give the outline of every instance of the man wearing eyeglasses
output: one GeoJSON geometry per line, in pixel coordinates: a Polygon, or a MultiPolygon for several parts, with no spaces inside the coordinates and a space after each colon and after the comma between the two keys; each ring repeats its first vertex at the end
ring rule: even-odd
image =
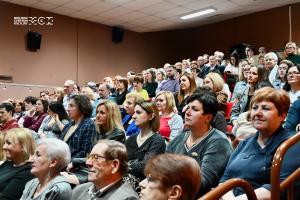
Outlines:
{"type": "Polygon", "coordinates": [[[122,143],[116,141],[110,140],[99,140],[97,144],[95,145],[87,159],[86,164],[89,169],[88,178],[89,182],[78,186],[74,188],[72,195],[72,200],[127,200],[139,200],[137,193],[131,188],[133,187],[128,184],[123,182],[122,177],[126,172],[128,167],[127,163],[128,159],[126,148],[122,143]]]}

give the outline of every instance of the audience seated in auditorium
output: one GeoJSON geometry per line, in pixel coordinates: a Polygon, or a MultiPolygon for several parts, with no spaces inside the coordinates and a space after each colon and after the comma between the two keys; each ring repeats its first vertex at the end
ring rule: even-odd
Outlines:
{"type": "Polygon", "coordinates": [[[187,104],[187,102],[186,102],[189,96],[193,94],[194,90],[196,89],[196,85],[194,77],[191,74],[185,73],[180,77],[180,88],[179,92],[174,94],[177,110],[179,115],[184,119],[185,107],[187,104]]]}
{"type": "Polygon", "coordinates": [[[161,91],[169,91],[173,93],[178,92],[180,88],[179,82],[176,78],[176,67],[172,65],[168,65],[165,69],[166,69],[166,73],[167,79],[162,81],[158,87],[156,93],[160,92],[161,91]]]}
{"type": "Polygon", "coordinates": [[[275,80],[278,75],[278,59],[277,55],[273,52],[268,52],[270,53],[265,54],[264,58],[265,60],[265,64],[264,66],[268,73],[268,78],[269,82],[273,85],[275,80]]]}
{"type": "Polygon", "coordinates": [[[99,94],[99,98],[96,100],[95,105],[93,108],[92,115],[93,119],[96,115],[96,109],[98,105],[102,101],[108,99],[115,100],[110,96],[111,92],[111,88],[110,85],[106,83],[103,83],[99,85],[98,90],[99,94]]]}
{"type": "MultiPolygon", "coordinates": [[[[78,87],[74,84],[76,83],[72,80],[66,80],[64,84],[64,87],[63,92],[64,90],[63,103],[64,107],[67,112],[69,111],[69,104],[71,100],[72,97],[76,94],[75,89],[75,85],[76,87],[76,88],[78,87]]],[[[77,90],[79,89],[76,89],[77,90]]]]}
{"type": "Polygon", "coordinates": [[[54,91],[54,99],[52,100],[57,101],[63,104],[64,93],[64,89],[59,87],[57,88],[55,88],[54,91]]]}
{"type": "Polygon", "coordinates": [[[226,67],[224,71],[224,72],[226,75],[226,83],[227,83],[229,87],[231,92],[233,91],[234,86],[238,79],[239,71],[239,57],[237,53],[234,53],[230,55],[230,59],[229,62],[226,67]]]}
{"type": "MultiPolygon", "coordinates": [[[[227,122],[225,117],[223,113],[218,109],[218,111],[215,116],[211,122],[212,127],[217,129],[224,133],[224,135],[227,131],[227,122]]],[[[217,98],[216,94],[214,93],[212,89],[206,86],[204,86],[197,88],[194,92],[194,94],[202,95],[207,94],[209,94],[217,98]]]]}
{"type": "Polygon", "coordinates": [[[225,116],[227,102],[228,98],[230,98],[231,95],[227,83],[227,92],[225,89],[225,84],[223,78],[219,74],[214,72],[211,72],[207,74],[204,80],[204,86],[207,86],[213,90],[217,96],[217,98],[219,105],[219,111],[221,111],[225,116]]]}
{"type": "Polygon", "coordinates": [[[249,63],[253,65],[258,65],[258,58],[255,54],[255,48],[251,45],[247,45],[245,49],[246,59],[248,62],[249,63]]]}
{"type": "Polygon", "coordinates": [[[16,119],[13,118],[14,112],[14,107],[11,103],[7,102],[5,102],[0,104],[0,131],[2,131],[4,135],[6,131],[13,128],[19,128],[19,126],[16,120],[16,119]]]}
{"type": "Polygon", "coordinates": [[[23,115],[25,111],[25,105],[22,101],[16,100],[13,103],[13,104],[15,111],[13,117],[15,119],[18,121],[23,115]]]}
{"type": "Polygon", "coordinates": [[[161,154],[149,160],[146,165],[145,170],[145,174],[146,178],[140,183],[141,190],[140,195],[140,200],[170,200],[168,199],[177,200],[194,200],[198,191],[199,191],[201,177],[200,172],[200,168],[198,164],[194,159],[187,156],[175,154],[161,154]]]}
{"type": "Polygon", "coordinates": [[[133,88],[132,92],[140,94],[143,98],[145,100],[149,100],[149,96],[147,91],[144,88],[143,90],[143,85],[144,79],[140,76],[138,75],[134,77],[133,80],[133,88]]]}
{"type": "Polygon", "coordinates": [[[299,98],[293,103],[292,103],[288,111],[287,117],[284,126],[285,128],[292,131],[300,131],[300,98],[299,98]]]}
{"type": "Polygon", "coordinates": [[[181,133],[184,127],[183,124],[183,120],[181,116],[174,112],[175,106],[176,108],[175,100],[173,94],[169,91],[162,91],[157,94],[157,95],[155,99],[156,105],[157,108],[160,113],[160,124],[159,133],[167,140],[165,141],[169,141],[173,139],[181,133]]]}
{"type": "MultiPolygon", "coordinates": [[[[223,176],[219,183],[222,183],[231,178],[240,178],[249,182],[255,190],[258,199],[270,199],[270,192],[268,189],[270,185],[270,173],[273,157],[276,150],[281,143],[291,136],[290,132],[282,127],[285,118],[290,104],[288,94],[283,90],[275,90],[274,88],[264,87],[255,92],[250,104],[251,114],[251,120],[257,131],[256,135],[249,138],[241,142],[231,156],[223,176]]],[[[229,200],[235,199],[235,196],[244,195],[237,199],[247,199],[240,188],[235,188],[234,190],[229,192],[223,196],[222,200],[231,199],[229,200]]]]}
{"type": "Polygon", "coordinates": [[[209,59],[209,65],[206,65],[203,69],[201,74],[201,78],[203,78],[204,79],[208,73],[213,72],[220,73],[218,74],[223,75],[224,69],[225,71],[225,66],[218,65],[218,62],[216,57],[214,56],[210,56],[209,59]]]}
{"type": "Polygon", "coordinates": [[[276,89],[283,89],[285,84],[286,84],[287,80],[287,75],[288,69],[292,67],[293,65],[293,63],[291,61],[287,60],[282,60],[279,65],[277,75],[275,80],[272,85],[276,89]]]}
{"type": "Polygon", "coordinates": [[[293,103],[299,96],[300,98],[300,65],[298,64],[299,65],[295,65],[288,69],[287,76],[287,82],[285,86],[284,87],[288,92],[290,98],[290,102],[293,103]]]}
{"type": "Polygon", "coordinates": [[[92,142],[91,138],[96,134],[96,131],[94,123],[90,118],[92,111],[92,107],[87,97],[80,95],[76,95],[71,97],[69,105],[69,116],[72,120],[67,124],[66,124],[60,136],[60,138],[68,144],[70,148],[71,152],[71,158],[82,158],[86,156],[88,152],[92,149],[92,142]]]}
{"type": "Polygon", "coordinates": [[[93,91],[90,87],[86,86],[87,87],[82,87],[80,93],[82,95],[83,95],[87,96],[93,108],[95,107],[95,103],[96,103],[95,101],[96,99],[93,91]]]}
{"type": "Polygon", "coordinates": [[[125,130],[126,134],[127,137],[133,135],[137,134],[140,132],[140,128],[137,126],[136,126],[135,122],[132,117],[134,113],[134,108],[137,102],[143,101],[143,97],[140,94],[136,93],[129,93],[126,95],[126,99],[124,103],[124,108],[126,112],[127,113],[122,120],[122,124],[125,130]]]}
{"type": "Polygon", "coordinates": [[[295,42],[288,42],[285,47],[285,54],[287,55],[286,59],[289,60],[295,64],[300,64],[300,55],[298,55],[299,51],[298,53],[298,48],[295,42]]]}
{"type": "MultiPolygon", "coordinates": [[[[97,107],[96,123],[96,127],[97,133],[92,138],[92,145],[94,146],[98,140],[103,139],[115,140],[125,144],[125,133],[121,121],[121,115],[118,106],[113,102],[109,100],[103,100],[97,107]]],[[[80,183],[86,183],[88,180],[87,168],[86,170],[85,167],[86,158],[74,158],[68,166],[67,171],[72,172],[71,174],[63,172],[63,175],[67,178],[69,182],[76,185],[80,183]]]]}
{"type": "Polygon", "coordinates": [[[239,66],[239,80],[235,85],[230,102],[236,103],[238,101],[237,97],[240,97],[242,94],[244,90],[247,86],[247,80],[250,68],[251,68],[251,65],[245,60],[241,60],[239,66]]]}
{"type": "Polygon", "coordinates": [[[48,101],[40,99],[39,98],[36,102],[36,105],[30,109],[28,115],[24,117],[24,121],[23,126],[26,128],[28,128],[36,132],[38,132],[39,129],[44,119],[47,115],[48,105],[49,104],[48,101]]]}
{"type": "Polygon", "coordinates": [[[62,131],[65,125],[69,123],[69,118],[67,113],[64,108],[64,107],[61,102],[56,101],[52,101],[49,105],[48,110],[48,116],[45,117],[38,131],[38,134],[40,138],[45,138],[43,137],[50,138],[59,138],[62,131]]]}
{"type": "Polygon", "coordinates": [[[89,169],[88,178],[90,182],[75,187],[72,193],[72,200],[93,199],[113,199],[124,200],[128,199],[135,200],[139,200],[138,196],[129,184],[123,182],[122,177],[126,172],[128,167],[127,164],[128,158],[125,146],[121,143],[116,141],[110,140],[100,140],[93,148],[86,162],[89,169]]]}
{"type": "Polygon", "coordinates": [[[170,142],[167,149],[168,152],[187,155],[195,159],[198,163],[201,169],[201,186],[198,195],[202,195],[218,185],[219,180],[222,176],[229,158],[232,152],[232,148],[225,134],[214,128],[210,125],[218,110],[218,103],[216,97],[208,93],[203,94],[195,94],[190,97],[187,102],[188,104],[188,109],[185,115],[185,126],[190,129],[185,131],[170,142]]]}
{"type": "Polygon", "coordinates": [[[127,95],[129,91],[128,90],[128,79],[124,77],[121,77],[117,79],[116,82],[115,87],[116,85],[116,90],[114,94],[116,103],[118,104],[116,105],[123,105],[124,101],[125,103],[126,95],[127,95]]]}
{"type": "Polygon", "coordinates": [[[6,159],[2,165],[0,165],[0,199],[19,200],[21,196],[24,189],[26,183],[35,177],[30,173],[31,167],[31,162],[29,161],[30,157],[34,154],[35,148],[35,143],[30,130],[23,128],[15,128],[7,131],[4,141],[3,149],[6,159]]]}
{"type": "Polygon", "coordinates": [[[28,182],[25,187],[23,194],[20,200],[33,200],[37,199],[58,200],[71,200],[72,188],[64,177],[60,175],[60,172],[67,166],[71,159],[69,147],[66,143],[58,139],[54,138],[48,138],[46,139],[42,139],[36,148],[35,153],[31,158],[32,166],[31,173],[38,178],[36,178],[28,182]]]}
{"type": "Polygon", "coordinates": [[[24,102],[25,108],[25,112],[21,115],[23,116],[19,117],[18,123],[20,127],[23,127],[24,120],[25,116],[29,115],[29,111],[34,108],[37,100],[37,98],[32,96],[27,96],[26,98],[25,96],[24,102]]]}
{"type": "Polygon", "coordinates": [[[137,102],[134,109],[134,113],[132,117],[134,119],[135,123],[140,129],[140,133],[137,135],[133,135],[128,138],[125,143],[127,149],[129,161],[128,163],[129,167],[129,173],[140,180],[135,181],[138,182],[144,179],[144,168],[147,161],[153,156],[159,154],[164,153],[166,146],[165,141],[162,136],[158,133],[159,129],[159,114],[157,108],[153,102],[142,101],[144,102],[137,102]]]}
{"type": "Polygon", "coordinates": [[[143,88],[144,89],[148,92],[149,97],[151,98],[155,97],[155,93],[158,86],[158,83],[154,80],[156,80],[156,71],[155,73],[154,69],[149,69],[145,70],[145,79],[144,83],[143,88]]]}
{"type": "Polygon", "coordinates": [[[238,101],[233,107],[231,111],[231,121],[234,126],[238,125],[237,124],[236,120],[240,114],[249,110],[249,105],[252,97],[255,91],[259,86],[259,84],[265,81],[267,81],[266,78],[265,73],[266,75],[266,70],[261,66],[253,66],[253,64],[250,68],[249,75],[248,73],[247,81],[248,85],[244,89],[240,96],[235,97],[238,101]]]}

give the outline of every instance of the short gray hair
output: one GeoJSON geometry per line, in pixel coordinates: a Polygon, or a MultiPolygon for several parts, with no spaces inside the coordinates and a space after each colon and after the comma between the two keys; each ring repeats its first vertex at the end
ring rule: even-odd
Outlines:
{"type": "Polygon", "coordinates": [[[277,63],[278,61],[278,57],[274,52],[270,52],[264,55],[265,60],[267,57],[268,57],[272,59],[277,63]]]}
{"type": "Polygon", "coordinates": [[[46,145],[47,150],[47,154],[50,161],[52,160],[56,160],[57,162],[57,164],[55,170],[57,173],[61,171],[69,164],[71,160],[71,156],[70,149],[68,145],[68,144],[61,140],[54,138],[44,138],[46,139],[41,139],[38,144],[38,145],[42,145],[42,144],[46,145]]]}

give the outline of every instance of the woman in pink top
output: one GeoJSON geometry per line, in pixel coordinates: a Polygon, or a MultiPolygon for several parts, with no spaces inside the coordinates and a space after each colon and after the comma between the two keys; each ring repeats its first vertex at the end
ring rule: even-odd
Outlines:
{"type": "Polygon", "coordinates": [[[162,91],[157,94],[157,95],[155,99],[156,105],[160,113],[160,127],[159,131],[162,136],[168,141],[172,140],[173,139],[181,133],[183,129],[183,120],[179,114],[174,113],[174,109],[176,106],[173,94],[169,91],[162,91]]]}

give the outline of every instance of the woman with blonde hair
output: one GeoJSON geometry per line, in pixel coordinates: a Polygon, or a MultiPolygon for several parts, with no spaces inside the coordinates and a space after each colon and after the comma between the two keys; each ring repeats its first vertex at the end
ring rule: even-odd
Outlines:
{"type": "Polygon", "coordinates": [[[224,81],[222,77],[217,73],[211,72],[207,74],[204,80],[204,86],[208,86],[209,87],[216,93],[218,102],[219,104],[219,110],[223,112],[224,116],[225,115],[228,96],[230,96],[230,92],[228,86],[224,81]],[[225,85],[227,85],[227,89],[225,89],[227,91],[224,91],[224,84],[225,85]]]}
{"type": "Polygon", "coordinates": [[[29,158],[34,154],[35,148],[35,142],[32,136],[31,130],[24,128],[15,128],[7,131],[4,140],[3,151],[7,160],[0,166],[0,199],[6,199],[19,200],[21,196],[24,189],[26,183],[35,177],[30,173],[31,167],[31,162],[29,162],[29,158]]]}
{"type": "Polygon", "coordinates": [[[89,87],[85,87],[81,88],[81,95],[83,95],[87,96],[90,101],[91,104],[94,108],[95,104],[95,96],[93,90],[89,87]]]}
{"type": "Polygon", "coordinates": [[[54,101],[59,101],[57,102],[63,103],[64,93],[64,92],[63,88],[59,87],[57,88],[55,88],[54,91],[54,101]]]}
{"type": "Polygon", "coordinates": [[[169,91],[162,91],[157,94],[155,100],[157,108],[160,113],[160,124],[159,133],[168,141],[172,140],[173,139],[182,132],[183,128],[183,118],[174,112],[174,108],[176,107],[175,100],[173,94],[169,91]]]}
{"type": "Polygon", "coordinates": [[[125,132],[122,123],[121,114],[119,108],[117,104],[109,100],[104,100],[97,106],[96,117],[96,126],[97,134],[95,134],[92,138],[92,142],[94,146],[96,144],[98,140],[103,139],[107,139],[119,141],[119,142],[124,143],[125,141],[125,132]]]}

